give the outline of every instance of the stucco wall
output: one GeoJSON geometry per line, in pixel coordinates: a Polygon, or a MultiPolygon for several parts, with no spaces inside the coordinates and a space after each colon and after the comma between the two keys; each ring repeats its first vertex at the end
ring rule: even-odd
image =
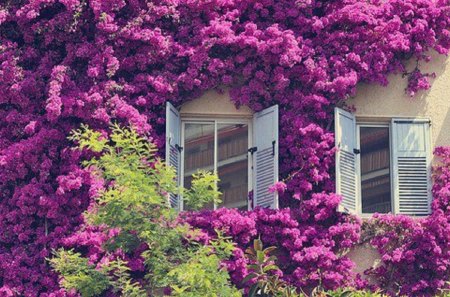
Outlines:
{"type": "Polygon", "coordinates": [[[181,115],[186,117],[190,116],[197,117],[205,117],[218,116],[240,118],[244,117],[245,118],[252,117],[253,113],[251,109],[246,106],[242,106],[237,110],[235,106],[230,99],[229,90],[225,89],[224,91],[219,93],[215,90],[210,90],[206,92],[200,97],[194,100],[188,102],[182,105],[180,111],[181,115]]]}
{"type": "MultiPolygon", "coordinates": [[[[414,97],[409,97],[405,92],[405,88],[408,80],[400,75],[391,75],[389,79],[390,84],[386,87],[373,85],[362,84],[358,86],[357,94],[355,98],[351,98],[347,103],[356,107],[356,115],[367,117],[426,117],[431,119],[432,124],[431,129],[432,143],[433,147],[440,146],[450,146],[450,58],[433,53],[431,62],[427,63],[421,62],[420,68],[425,72],[436,73],[436,78],[431,80],[431,89],[426,91],[421,91],[414,97]]],[[[409,66],[412,69],[415,65],[415,61],[410,61],[409,66]]]]}

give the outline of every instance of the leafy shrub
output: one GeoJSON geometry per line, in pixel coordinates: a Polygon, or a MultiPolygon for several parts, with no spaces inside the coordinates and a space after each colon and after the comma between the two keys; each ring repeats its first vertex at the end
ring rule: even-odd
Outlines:
{"type": "Polygon", "coordinates": [[[70,292],[77,292],[84,297],[88,297],[101,296],[102,293],[112,286],[113,291],[119,293],[125,297],[141,297],[146,296],[146,292],[136,283],[132,281],[129,273],[129,269],[124,261],[120,259],[109,262],[98,269],[93,265],[88,263],[88,259],[84,258],[79,253],[75,253],[71,250],[67,251],[61,249],[55,253],[55,257],[49,261],[54,268],[62,277],[62,286],[70,292]]]}
{"type": "Polygon", "coordinates": [[[270,247],[263,249],[263,245],[261,239],[255,239],[253,243],[253,247],[248,248],[246,251],[246,256],[251,264],[248,265],[249,274],[244,278],[243,283],[253,281],[255,283],[249,287],[248,297],[293,297],[300,296],[296,291],[295,287],[290,286],[278,277],[280,276],[272,272],[279,271],[279,269],[275,264],[276,257],[271,253],[276,250],[276,247],[270,247]]]}
{"type": "Polygon", "coordinates": [[[229,257],[234,249],[234,245],[227,239],[223,238],[219,235],[218,239],[211,242],[211,245],[202,246],[191,255],[186,263],[182,263],[170,271],[168,275],[172,277],[176,280],[175,284],[171,284],[172,292],[171,296],[190,297],[204,296],[207,297],[239,297],[243,295],[233,286],[229,282],[229,276],[225,267],[221,267],[221,260],[229,257]]]}
{"type": "Polygon", "coordinates": [[[340,290],[332,291],[325,291],[327,292],[321,291],[313,292],[312,297],[388,297],[388,296],[378,292],[365,291],[350,289],[338,289],[340,290]]]}
{"type": "Polygon", "coordinates": [[[80,293],[84,297],[98,296],[108,288],[110,284],[107,276],[101,271],[96,270],[94,265],[88,263],[88,259],[81,257],[81,255],[72,251],[59,250],[55,254],[55,258],[51,259],[50,262],[56,272],[64,277],[61,284],[65,288],[70,291],[74,289],[80,293]]]}
{"type": "MultiPolygon", "coordinates": [[[[171,208],[168,202],[168,194],[180,192],[175,185],[175,172],[154,156],[155,148],[146,139],[139,136],[135,130],[113,125],[109,140],[86,126],[72,133],[70,139],[78,143],[78,148],[82,150],[87,149],[100,154],[83,163],[98,179],[104,179],[105,188],[98,192],[97,198],[85,216],[88,225],[100,228],[107,237],[102,246],[104,253],[97,265],[90,264],[88,259],[70,250],[58,250],[50,261],[54,268],[62,277],[61,285],[68,290],[74,289],[83,296],[97,296],[108,290],[119,293],[123,296],[144,296],[148,293],[153,295],[159,288],[170,287],[174,296],[241,296],[240,292],[230,284],[228,272],[220,266],[221,260],[230,256],[234,248],[234,244],[226,238],[220,237],[206,245],[197,244],[195,240],[199,233],[185,225],[181,225],[176,222],[176,211],[171,208]],[[144,268],[137,276],[128,265],[134,261],[142,261],[144,268]]],[[[201,206],[201,202],[193,201],[197,197],[203,197],[199,200],[206,203],[216,200],[220,193],[215,185],[218,178],[209,173],[204,172],[194,177],[194,187],[183,192],[190,197],[194,206],[201,206]]]]}

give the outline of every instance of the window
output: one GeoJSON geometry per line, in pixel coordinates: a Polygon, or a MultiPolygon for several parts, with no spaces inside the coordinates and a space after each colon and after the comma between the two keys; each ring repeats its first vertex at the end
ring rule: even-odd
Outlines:
{"type": "Polygon", "coordinates": [[[362,213],[385,213],[392,212],[391,193],[390,163],[390,149],[389,126],[380,126],[358,125],[357,130],[360,147],[359,164],[361,179],[361,203],[362,213]]]}
{"type": "MultiPolygon", "coordinates": [[[[215,172],[220,180],[218,187],[222,194],[220,205],[206,205],[206,209],[215,209],[219,207],[237,208],[247,210],[256,206],[278,208],[277,194],[268,192],[269,187],[278,181],[278,106],[274,106],[257,113],[250,119],[240,119],[216,116],[209,118],[205,115],[201,117],[189,117],[183,118],[175,107],[168,102],[166,112],[166,160],[177,171],[177,182],[181,186],[189,189],[192,179],[192,175],[199,170],[215,172]]],[[[183,198],[173,195],[169,197],[171,205],[181,210],[188,210],[183,204],[183,198]]]]}
{"type": "Polygon", "coordinates": [[[337,150],[336,159],[336,190],[343,198],[340,208],[345,211],[361,214],[386,213],[394,213],[418,216],[429,214],[431,198],[431,180],[430,176],[431,168],[430,121],[426,119],[393,118],[384,122],[373,123],[356,119],[351,113],[337,108],[335,112],[335,134],[337,150]]]}
{"type": "Polygon", "coordinates": [[[217,172],[220,181],[218,187],[222,195],[222,205],[209,205],[205,208],[213,209],[221,206],[232,208],[248,209],[248,192],[252,189],[249,189],[249,169],[251,165],[248,151],[250,139],[249,122],[232,120],[228,121],[221,120],[205,121],[182,120],[182,139],[184,149],[182,153],[183,165],[183,186],[189,188],[191,184],[192,175],[200,169],[208,171],[217,172]]]}

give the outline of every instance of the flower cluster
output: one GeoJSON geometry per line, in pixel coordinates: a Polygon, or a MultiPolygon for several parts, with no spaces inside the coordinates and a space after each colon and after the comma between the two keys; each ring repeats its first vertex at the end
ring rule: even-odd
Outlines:
{"type": "Polygon", "coordinates": [[[442,163],[435,169],[433,192],[434,199],[432,205],[433,213],[429,216],[420,220],[405,216],[379,215],[374,217],[370,223],[373,236],[371,242],[378,250],[382,256],[380,265],[368,272],[371,274],[377,276],[383,286],[394,291],[399,291],[400,295],[430,296],[436,293],[437,289],[447,289],[450,272],[450,148],[436,148],[435,155],[441,158],[442,163]]]}
{"type": "MultiPolygon", "coordinates": [[[[312,286],[321,279],[326,286],[334,287],[351,281],[349,260],[339,255],[339,251],[354,244],[358,238],[359,223],[336,214],[335,207],[340,199],[333,192],[334,137],[331,130],[333,106],[355,94],[358,82],[386,84],[388,73],[405,72],[405,58],[428,60],[427,52],[434,50],[446,55],[450,47],[449,6],[446,0],[331,0],[221,0],[199,1],[177,0],[27,0],[0,2],[0,231],[0,292],[13,292],[25,296],[48,295],[59,290],[56,276],[52,274],[45,260],[51,249],[59,246],[82,222],[81,213],[88,207],[91,196],[100,185],[78,166],[84,154],[72,150],[66,136],[82,122],[106,134],[110,120],[130,124],[162,148],[164,144],[164,106],[167,101],[179,105],[200,95],[205,90],[230,86],[232,101],[238,106],[246,105],[256,111],[275,104],[280,105],[280,172],[288,188],[281,195],[281,205],[290,209],[278,211],[260,210],[243,214],[233,211],[194,215],[189,220],[195,225],[205,224],[207,230],[219,221],[243,247],[259,232],[268,244],[278,244],[285,252],[284,269],[285,277],[300,286],[312,286]],[[213,224],[200,219],[218,215],[213,224]]],[[[415,72],[409,75],[408,92],[415,92],[428,86],[426,76],[415,72]]],[[[229,264],[230,269],[242,273],[242,249],[229,264]]],[[[446,189],[444,185],[434,193],[444,198],[446,189]]],[[[440,204],[435,212],[445,213],[440,204]]]]}
{"type": "Polygon", "coordinates": [[[360,223],[357,219],[339,215],[329,209],[335,209],[340,201],[339,197],[335,195],[318,194],[296,209],[286,208],[279,210],[256,209],[250,212],[242,212],[232,209],[220,209],[216,211],[209,211],[185,213],[181,217],[191,225],[204,231],[208,238],[215,235],[215,230],[222,230],[226,235],[231,236],[238,245],[233,258],[225,264],[231,274],[233,281],[240,286],[244,277],[248,274],[244,254],[245,249],[258,237],[268,246],[276,246],[279,266],[283,272],[283,278],[293,284],[304,289],[313,288],[320,284],[326,287],[331,288],[353,284],[354,275],[350,272],[354,265],[347,257],[338,255],[339,252],[354,245],[359,239],[360,223]]]}

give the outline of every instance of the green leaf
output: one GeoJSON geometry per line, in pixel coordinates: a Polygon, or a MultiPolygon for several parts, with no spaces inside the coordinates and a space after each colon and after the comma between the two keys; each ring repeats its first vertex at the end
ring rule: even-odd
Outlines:
{"type": "Polygon", "coordinates": [[[260,263],[264,263],[265,258],[265,254],[260,250],[255,251],[257,252],[257,261],[260,263]]]}
{"type": "Polygon", "coordinates": [[[257,290],[259,289],[258,284],[254,284],[254,286],[253,284],[249,290],[248,297],[255,297],[256,295],[257,290]]]}
{"type": "Polygon", "coordinates": [[[264,250],[263,252],[267,255],[271,253],[277,249],[277,247],[273,246],[271,247],[269,247],[265,249],[264,250]]]}
{"type": "Polygon", "coordinates": [[[254,273],[251,273],[249,274],[243,279],[241,283],[244,284],[245,284],[256,277],[258,276],[254,273]]]}
{"type": "Polygon", "coordinates": [[[251,270],[258,270],[260,266],[255,264],[249,264],[248,266],[247,264],[247,268],[251,270]]]}
{"type": "Polygon", "coordinates": [[[264,272],[273,271],[279,270],[278,266],[274,265],[267,265],[269,266],[265,266],[263,269],[264,272]]]}

